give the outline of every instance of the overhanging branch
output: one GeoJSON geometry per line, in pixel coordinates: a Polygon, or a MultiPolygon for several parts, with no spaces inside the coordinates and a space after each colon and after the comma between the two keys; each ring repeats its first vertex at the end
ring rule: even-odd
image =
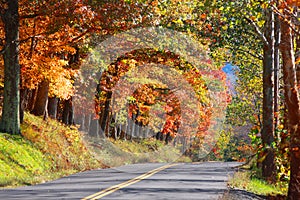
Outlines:
{"type": "Polygon", "coordinates": [[[269,45],[269,43],[266,37],[265,36],[260,30],[258,26],[254,21],[249,18],[245,16],[244,17],[254,28],[259,37],[260,37],[265,44],[265,45],[269,45]]]}

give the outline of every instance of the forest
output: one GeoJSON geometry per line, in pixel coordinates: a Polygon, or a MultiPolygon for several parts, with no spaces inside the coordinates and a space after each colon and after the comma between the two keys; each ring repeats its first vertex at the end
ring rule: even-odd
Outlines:
{"type": "Polygon", "coordinates": [[[235,160],[241,161],[254,160],[253,167],[266,182],[274,185],[284,182],[288,184],[287,199],[300,199],[300,46],[300,0],[200,0],[47,0],[1,0],[0,5],[0,89],[2,113],[0,124],[0,132],[15,135],[22,135],[22,123],[27,112],[40,117],[44,120],[54,119],[68,126],[74,126],[93,138],[108,138],[116,141],[120,140],[137,141],[150,137],[181,149],[182,153],[191,157],[195,161],[212,158],[226,161],[235,160]],[[224,69],[225,65],[230,66],[229,72],[224,69]]]}

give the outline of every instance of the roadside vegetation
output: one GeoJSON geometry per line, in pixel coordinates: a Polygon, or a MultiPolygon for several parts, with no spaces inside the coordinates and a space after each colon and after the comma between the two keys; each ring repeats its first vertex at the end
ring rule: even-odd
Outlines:
{"type": "Polygon", "coordinates": [[[164,143],[153,138],[140,139],[140,141],[121,140],[103,139],[97,139],[93,138],[91,142],[90,138],[89,146],[91,150],[95,153],[96,158],[102,161],[106,165],[110,167],[120,166],[120,165],[137,163],[156,162],[163,162],[167,163],[172,162],[191,162],[192,160],[191,158],[182,154],[179,149],[174,147],[170,145],[165,145],[164,143]]]}
{"type": "Polygon", "coordinates": [[[64,176],[78,172],[98,168],[113,167],[128,164],[146,162],[162,162],[185,161],[191,161],[188,157],[182,156],[178,150],[169,146],[165,146],[162,142],[151,138],[143,140],[139,142],[131,141],[118,141],[95,138],[88,138],[74,126],[67,126],[55,120],[51,119],[43,120],[42,116],[41,118],[25,112],[24,122],[21,126],[22,130],[22,135],[0,134],[0,187],[14,187],[24,185],[30,185],[49,181],[64,176]]]}
{"type": "MultiPolygon", "coordinates": [[[[73,126],[67,126],[55,120],[49,119],[45,120],[41,117],[26,113],[22,127],[22,136],[7,134],[0,134],[0,166],[2,170],[0,172],[0,187],[14,187],[22,185],[30,185],[44,182],[81,171],[98,168],[114,167],[126,164],[149,162],[187,162],[198,161],[196,152],[191,151],[187,154],[182,155],[179,149],[165,144],[161,141],[152,138],[136,140],[115,140],[111,138],[102,139],[100,138],[92,138],[79,131],[77,127],[73,126]]],[[[256,162],[252,160],[248,165],[238,172],[229,180],[229,188],[244,190],[259,195],[267,196],[286,195],[287,191],[287,181],[274,185],[269,184],[258,176],[259,172],[248,169],[254,166],[256,162]]],[[[243,140],[244,137],[229,131],[221,133],[220,137],[215,147],[202,161],[245,161],[250,157],[253,152],[248,140],[243,140]]]]}
{"type": "Polygon", "coordinates": [[[74,173],[103,166],[99,160],[95,159],[94,155],[88,150],[80,132],[74,127],[69,127],[49,118],[46,122],[40,117],[39,117],[26,113],[24,121],[22,125],[22,136],[18,135],[0,134],[0,187],[8,186],[29,185],[43,182],[74,173]]]}
{"type": "Polygon", "coordinates": [[[276,198],[278,199],[282,198],[287,195],[288,187],[288,186],[287,182],[282,182],[278,184],[274,185],[269,183],[262,179],[262,177],[257,177],[256,174],[248,170],[242,170],[240,171],[235,173],[233,177],[231,177],[228,184],[230,189],[247,191],[260,196],[264,196],[270,199],[272,198],[276,198]]]}
{"type": "Polygon", "coordinates": [[[0,165],[1,170],[0,173],[0,186],[14,186],[22,184],[33,184],[37,182],[41,182],[55,177],[55,175],[50,175],[51,167],[51,160],[47,157],[29,141],[21,137],[7,134],[0,134],[0,158],[1,156],[0,165]]]}
{"type": "Polygon", "coordinates": [[[0,1],[0,94],[1,114],[0,127],[1,185],[30,184],[55,177],[94,168],[116,166],[120,164],[151,161],[164,162],[180,159],[190,161],[218,160],[231,161],[253,161],[248,174],[240,175],[250,182],[239,183],[241,188],[251,190],[250,185],[260,179],[275,187],[289,185],[288,191],[281,189],[288,199],[300,199],[300,72],[300,0],[294,0],[224,0],[171,0],[167,1],[153,0],[84,1],[54,0],[45,1],[19,0],[0,1]],[[222,129],[216,146],[213,136],[218,133],[222,129]],[[140,140],[135,138],[148,138],[150,134],[156,138],[140,140]],[[228,129],[221,126],[225,118],[228,129]],[[172,142],[177,148],[170,148],[172,142]],[[86,135],[97,139],[87,139],[86,135]],[[85,131],[86,136],[77,130],[85,131]],[[192,97],[188,92],[196,93],[192,97]],[[224,65],[231,67],[224,70],[224,65]],[[180,157],[181,153],[188,157],[180,157]]]}

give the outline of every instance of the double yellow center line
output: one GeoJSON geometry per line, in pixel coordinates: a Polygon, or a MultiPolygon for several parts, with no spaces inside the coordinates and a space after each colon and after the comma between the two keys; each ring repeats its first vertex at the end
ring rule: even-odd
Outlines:
{"type": "Polygon", "coordinates": [[[112,193],[118,190],[128,186],[134,184],[151,176],[165,169],[178,165],[179,164],[168,164],[150,171],[149,171],[146,173],[134,178],[122,183],[110,187],[101,191],[86,197],[81,200],[94,200],[99,199],[112,193]]]}

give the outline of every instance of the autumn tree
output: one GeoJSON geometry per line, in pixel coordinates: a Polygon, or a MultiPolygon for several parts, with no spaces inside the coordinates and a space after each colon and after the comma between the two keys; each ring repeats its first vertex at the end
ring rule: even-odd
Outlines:
{"type": "Polygon", "coordinates": [[[294,200],[300,198],[300,191],[299,187],[300,177],[300,126],[300,108],[299,93],[297,83],[297,77],[295,61],[294,42],[294,36],[293,28],[295,28],[295,24],[293,22],[293,9],[299,6],[299,2],[295,1],[284,1],[280,4],[279,8],[283,10],[281,18],[281,31],[282,37],[281,46],[281,50],[283,65],[282,69],[283,73],[284,89],[285,100],[287,108],[288,124],[289,124],[288,128],[291,136],[290,141],[290,154],[291,158],[290,163],[290,178],[288,195],[288,199],[294,200]]]}
{"type": "Polygon", "coordinates": [[[30,111],[36,115],[43,115],[47,118],[49,106],[50,117],[57,117],[69,124],[71,120],[67,120],[72,114],[72,101],[73,87],[72,83],[75,75],[79,67],[81,58],[85,55],[85,50],[96,43],[100,40],[94,40],[94,37],[101,38],[114,33],[134,27],[141,23],[146,23],[147,17],[141,18],[138,13],[146,12],[141,3],[136,4],[124,1],[116,1],[112,2],[100,1],[78,1],[74,2],[66,1],[58,1],[54,0],[50,2],[24,0],[20,2],[20,37],[22,42],[20,48],[21,53],[20,56],[22,82],[21,87],[22,96],[21,107],[30,111]],[[57,107],[58,98],[64,110],[55,114],[57,107]],[[142,19],[142,22],[136,23],[137,17],[142,19]]]}
{"type": "Polygon", "coordinates": [[[238,114],[230,113],[229,117],[235,117],[243,119],[244,123],[253,123],[254,127],[257,131],[261,131],[261,137],[263,145],[263,155],[264,159],[259,159],[262,163],[262,173],[265,178],[273,182],[275,178],[275,169],[274,150],[271,148],[274,140],[274,133],[275,129],[273,124],[274,112],[273,100],[274,96],[273,88],[274,48],[274,15],[270,7],[268,9],[266,2],[248,1],[218,1],[210,8],[215,11],[206,23],[214,29],[218,30],[217,34],[208,34],[216,41],[211,44],[216,53],[212,55],[216,58],[222,58],[238,67],[237,74],[238,78],[237,85],[237,90],[238,94],[234,98],[234,103],[230,108],[232,112],[235,107],[238,114]],[[245,113],[239,112],[241,106],[252,108],[245,113]],[[228,54],[219,53],[221,47],[228,49],[228,54]],[[262,86],[263,90],[259,87],[262,86]]]}
{"type": "MultiPolygon", "coordinates": [[[[210,117],[212,112],[209,108],[209,101],[206,95],[206,90],[203,85],[203,81],[201,77],[201,72],[191,67],[191,65],[185,65],[183,61],[181,61],[177,55],[170,52],[159,52],[149,49],[130,52],[123,57],[119,58],[117,62],[111,64],[107,70],[102,74],[99,87],[99,95],[97,95],[96,113],[100,114],[99,118],[101,129],[109,136],[109,126],[113,114],[111,110],[111,105],[114,88],[121,76],[134,66],[135,68],[143,63],[152,63],[169,65],[177,70],[181,70],[183,75],[187,80],[195,89],[198,99],[197,105],[188,105],[188,107],[184,114],[184,115],[190,119],[183,122],[193,121],[195,109],[197,107],[202,116],[199,120],[199,125],[198,129],[199,133],[194,133],[195,135],[202,136],[208,128],[210,123],[210,117]],[[207,108],[203,106],[205,104],[207,108]]],[[[178,99],[172,96],[172,91],[163,84],[154,83],[144,84],[137,88],[132,97],[131,103],[129,103],[129,119],[133,120],[135,124],[131,124],[132,128],[129,132],[134,136],[139,129],[139,126],[151,125],[155,132],[161,132],[162,135],[157,138],[171,138],[175,136],[180,122],[179,118],[183,118],[180,113],[180,105],[178,99]],[[166,103],[165,108],[167,115],[165,124],[162,129],[156,128],[158,124],[152,124],[156,121],[149,120],[149,112],[152,106],[158,102],[156,101],[162,101],[166,103]]],[[[167,80],[178,79],[178,76],[168,77],[167,80]]],[[[137,79],[135,85],[146,80],[137,79]]],[[[193,130],[184,129],[184,133],[193,132],[193,130]]],[[[148,70],[144,69],[144,73],[152,71],[150,66],[148,70]]],[[[123,90],[130,88],[128,85],[127,87],[123,87],[123,90]]],[[[126,100],[129,96],[121,98],[126,100]]]]}
{"type": "Polygon", "coordinates": [[[19,52],[19,15],[18,11],[19,7],[19,3],[18,0],[11,0],[9,1],[1,1],[0,6],[1,11],[0,12],[2,22],[4,26],[5,40],[4,49],[0,52],[3,54],[4,66],[4,100],[2,112],[2,116],[0,126],[0,131],[15,134],[20,134],[20,123],[19,112],[20,94],[19,90],[20,82],[20,75],[19,52]]]}
{"type": "MultiPolygon", "coordinates": [[[[91,26],[90,22],[93,18],[93,13],[89,7],[81,2],[72,3],[68,1],[52,1],[47,3],[40,1],[29,1],[25,0],[20,2],[20,39],[21,43],[20,48],[21,82],[22,99],[21,104],[22,111],[26,109],[37,115],[43,115],[47,118],[47,105],[49,105],[50,111],[55,111],[57,107],[58,98],[66,100],[71,98],[73,91],[72,80],[78,68],[79,62],[79,47],[82,43],[85,37],[90,31],[91,26]],[[54,101],[48,101],[49,98],[54,101]]],[[[50,116],[54,116],[52,112],[50,116]]]]}
{"type": "Polygon", "coordinates": [[[274,117],[274,63],[274,59],[275,41],[274,36],[275,32],[274,25],[274,13],[272,8],[265,8],[265,25],[264,27],[265,31],[263,35],[261,35],[264,44],[263,49],[263,120],[262,118],[263,125],[261,133],[262,142],[264,146],[264,158],[262,162],[262,175],[270,182],[276,183],[276,180],[275,151],[274,146],[275,140],[274,117]]]}

